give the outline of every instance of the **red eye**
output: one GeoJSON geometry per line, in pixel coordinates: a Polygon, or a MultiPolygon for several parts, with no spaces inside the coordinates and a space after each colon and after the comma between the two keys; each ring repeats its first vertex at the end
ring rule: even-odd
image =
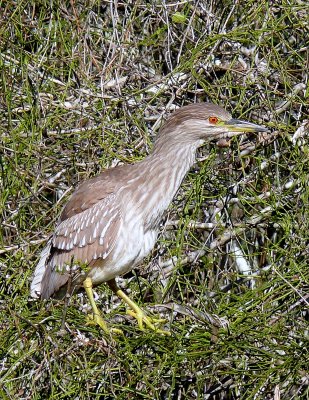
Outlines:
{"type": "Polygon", "coordinates": [[[209,122],[212,124],[217,124],[219,120],[217,117],[213,116],[209,117],[209,122]]]}

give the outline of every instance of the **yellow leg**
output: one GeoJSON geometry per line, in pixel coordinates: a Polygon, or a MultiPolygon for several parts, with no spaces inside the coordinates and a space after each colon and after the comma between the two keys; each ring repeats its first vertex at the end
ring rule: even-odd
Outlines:
{"type": "Polygon", "coordinates": [[[83,285],[93,311],[93,320],[89,323],[94,323],[99,325],[103,330],[105,333],[109,334],[111,333],[122,334],[124,333],[120,330],[115,328],[109,329],[106,323],[102,317],[100,312],[98,309],[94,299],[93,292],[92,288],[93,286],[91,278],[89,278],[89,277],[84,280],[83,285]]]}
{"type": "Polygon", "coordinates": [[[143,323],[150,329],[158,333],[166,335],[170,335],[172,334],[168,331],[161,330],[156,328],[153,322],[161,322],[165,320],[154,320],[147,316],[140,307],[125,294],[117,285],[114,279],[107,282],[109,286],[117,296],[121,298],[131,309],[127,311],[128,314],[136,318],[138,323],[139,328],[143,331],[144,329],[143,323]]]}

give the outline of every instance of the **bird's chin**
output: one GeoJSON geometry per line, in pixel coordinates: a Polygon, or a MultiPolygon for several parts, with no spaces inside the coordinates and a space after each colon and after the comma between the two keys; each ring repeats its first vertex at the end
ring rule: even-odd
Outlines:
{"type": "Polygon", "coordinates": [[[225,133],[222,136],[222,138],[229,139],[235,136],[238,136],[243,134],[247,134],[250,132],[246,131],[248,132],[242,131],[229,131],[225,133]]]}
{"type": "Polygon", "coordinates": [[[249,135],[247,134],[251,134],[254,132],[240,132],[236,131],[238,132],[226,132],[221,134],[215,139],[214,140],[215,144],[219,147],[230,147],[231,143],[231,139],[235,136],[238,136],[244,134],[249,135]]]}
{"type": "Polygon", "coordinates": [[[219,133],[221,134],[214,135],[212,140],[217,143],[220,141],[225,140],[230,140],[232,137],[241,135],[242,134],[247,133],[245,132],[234,132],[226,131],[228,132],[219,133]]]}

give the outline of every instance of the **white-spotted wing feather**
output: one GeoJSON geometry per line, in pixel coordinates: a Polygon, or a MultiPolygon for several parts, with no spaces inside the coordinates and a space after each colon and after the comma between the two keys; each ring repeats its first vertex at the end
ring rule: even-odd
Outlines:
{"type": "Polygon", "coordinates": [[[114,247],[118,233],[120,222],[120,214],[119,210],[116,206],[115,195],[110,195],[86,210],[62,221],[56,228],[54,234],[42,251],[39,262],[36,268],[31,286],[31,295],[34,297],[48,298],[60,288],[67,283],[70,275],[66,267],[72,264],[72,260],[82,263],[88,264],[97,259],[98,254],[103,255],[106,259],[114,247]]]}

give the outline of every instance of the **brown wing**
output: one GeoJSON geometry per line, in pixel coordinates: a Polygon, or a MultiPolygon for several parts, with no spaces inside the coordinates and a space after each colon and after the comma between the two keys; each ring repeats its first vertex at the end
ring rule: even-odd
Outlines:
{"type": "Polygon", "coordinates": [[[32,295],[47,298],[59,290],[62,286],[66,284],[70,276],[69,267],[74,260],[87,264],[94,260],[101,259],[106,259],[114,247],[119,230],[120,224],[120,211],[114,194],[110,194],[109,196],[95,204],[91,207],[62,221],[56,228],[55,232],[48,245],[42,252],[41,259],[36,268],[31,289],[32,295]],[[49,247],[48,254],[46,248],[49,247]]]}
{"type": "Polygon", "coordinates": [[[83,182],[79,185],[64,208],[59,221],[63,221],[90,208],[100,201],[108,197],[115,192],[120,185],[123,178],[123,172],[122,170],[123,166],[117,166],[117,167],[106,170],[99,175],[83,182]]]}
{"type": "MultiPolygon", "coordinates": [[[[83,263],[90,263],[98,258],[106,258],[114,247],[120,226],[120,211],[115,196],[118,189],[123,183],[123,165],[106,170],[101,174],[80,184],[73,194],[64,208],[54,234],[48,242],[42,253],[36,268],[31,286],[31,295],[35,297],[48,298],[68,282],[70,274],[65,271],[67,266],[71,264],[72,258],[83,263]]],[[[129,169],[133,171],[133,166],[126,165],[126,174],[129,169]]]]}
{"type": "Polygon", "coordinates": [[[50,262],[52,267],[56,266],[61,268],[65,264],[70,263],[72,256],[77,260],[84,263],[88,263],[99,258],[105,259],[113,248],[118,233],[120,218],[120,213],[114,194],[111,195],[82,212],[71,217],[63,221],[57,226],[52,243],[54,249],[56,250],[50,262]]]}

